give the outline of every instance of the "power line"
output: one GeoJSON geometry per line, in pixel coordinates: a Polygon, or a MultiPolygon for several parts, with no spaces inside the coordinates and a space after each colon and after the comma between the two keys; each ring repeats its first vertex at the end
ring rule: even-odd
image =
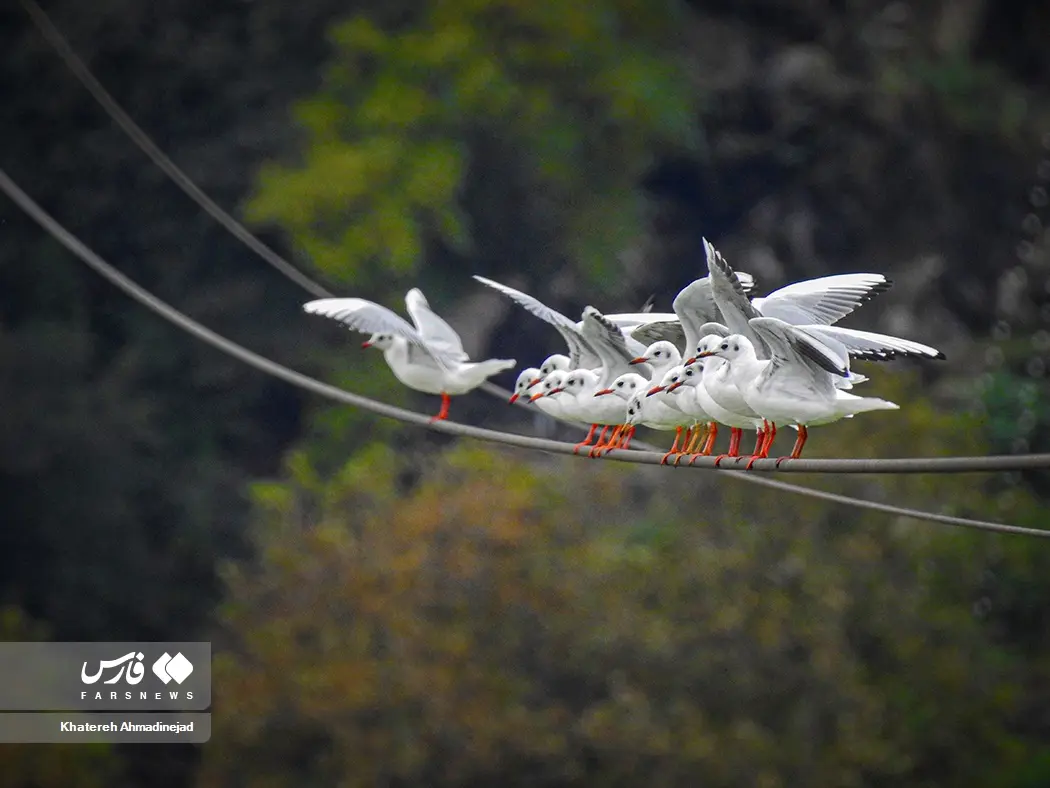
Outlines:
{"type": "Polygon", "coordinates": [[[163,172],[195,202],[239,240],[281,273],[307,291],[320,298],[334,297],[331,292],[304,274],[261,241],[245,227],[217,204],[156,145],[148,134],[139,127],[106,90],[78,56],[45,12],[32,0],[20,0],[21,4],[42,34],[74,74],[111,117],[163,172]]]}
{"type": "MultiPolygon", "coordinates": [[[[111,117],[159,168],[163,171],[194,201],[233,235],[281,273],[312,294],[321,297],[332,297],[332,293],[304,274],[259,240],[245,227],[212,200],[173,162],[131,118],[113,98],[76,54],[46,13],[32,0],[21,0],[23,6],[41,33],[62,59],[111,117]]],[[[900,508],[728,470],[730,477],[764,486],[830,501],[956,525],[969,526],[977,521],[900,508]]],[[[504,400],[509,397],[509,392],[487,381],[481,388],[491,395],[504,400]]],[[[638,448],[645,448],[644,444],[636,442],[638,448]]]]}
{"type": "MultiPolygon", "coordinates": [[[[159,299],[111,266],[74,236],[45,211],[0,169],[0,188],[28,215],[85,264],[137,301],[178,327],[219,350],[267,374],[332,400],[359,407],[384,416],[448,434],[576,457],[573,444],[500,432],[446,421],[432,422],[429,417],[345,391],[280,365],[210,330],[159,299]]],[[[1000,533],[1017,534],[1046,538],[1050,536],[1050,531],[976,520],[970,520],[852,499],[844,496],[771,482],[773,486],[793,492],[906,517],[1000,533]]],[[[661,452],[626,451],[602,457],[614,461],[656,464],[660,462],[661,452]]],[[[773,480],[763,480],[767,485],[773,480]]]]}

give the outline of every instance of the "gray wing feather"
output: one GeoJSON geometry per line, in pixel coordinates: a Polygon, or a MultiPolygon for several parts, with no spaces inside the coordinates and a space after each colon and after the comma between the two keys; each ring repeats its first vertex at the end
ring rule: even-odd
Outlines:
{"type": "Polygon", "coordinates": [[[861,273],[834,275],[807,280],[788,285],[752,302],[753,307],[764,316],[775,317],[795,325],[823,324],[828,325],[835,323],[892,286],[892,282],[880,274],[861,273]]]}
{"type": "MultiPolygon", "coordinates": [[[[694,281],[681,290],[674,300],[672,306],[684,328],[686,345],[693,348],[704,335],[701,331],[702,324],[719,320],[722,316],[714,295],[711,277],[707,276],[694,281]]],[[[749,274],[742,272],[735,272],[736,281],[745,295],[754,287],[754,278],[749,274]]]]}
{"type": "Polygon", "coordinates": [[[583,311],[582,328],[583,333],[600,358],[602,370],[600,377],[599,388],[606,388],[621,374],[632,371],[637,371],[644,375],[652,373],[647,365],[641,365],[642,369],[632,367],[629,362],[637,355],[628,346],[627,339],[619,328],[610,321],[595,308],[588,305],[583,311]]]}
{"type": "Polygon", "coordinates": [[[804,366],[816,374],[818,370],[843,377],[849,377],[848,359],[833,347],[787,323],[776,318],[760,317],[750,320],[751,328],[763,338],[771,350],[773,362],[804,366]]]}
{"type": "Polygon", "coordinates": [[[935,348],[909,340],[882,334],[832,326],[813,326],[799,326],[799,330],[829,344],[833,341],[841,344],[851,357],[873,360],[888,360],[899,356],[908,357],[920,357],[934,359],[945,359],[944,353],[935,348]]]}
{"type": "Polygon", "coordinates": [[[749,325],[752,319],[761,317],[760,313],[753,307],[748,296],[733,270],[711,243],[704,239],[713,296],[725,324],[731,333],[740,334],[748,338],[755,346],[756,353],[759,358],[770,358],[771,349],[766,346],[763,338],[749,325]]]}
{"type": "Polygon", "coordinates": [[[601,363],[599,356],[573,320],[531,296],[516,289],[479,275],[474,275],[474,279],[508,297],[527,311],[553,326],[561,335],[568,345],[570,361],[575,368],[595,368],[601,363]]]}
{"type": "Polygon", "coordinates": [[[417,330],[429,347],[451,358],[464,363],[469,361],[469,357],[463,348],[461,339],[456,331],[442,318],[433,311],[420,288],[413,288],[405,296],[406,307],[417,330]]]}
{"type": "Polygon", "coordinates": [[[661,321],[640,325],[629,332],[630,337],[647,347],[655,342],[663,340],[669,341],[684,353],[687,349],[686,334],[683,323],[676,321],[661,321]]]}

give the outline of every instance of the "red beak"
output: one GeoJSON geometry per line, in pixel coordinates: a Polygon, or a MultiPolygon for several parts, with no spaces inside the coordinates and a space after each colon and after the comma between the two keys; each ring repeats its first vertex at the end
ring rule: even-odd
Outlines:
{"type": "Polygon", "coordinates": [[[372,343],[369,341],[363,341],[361,347],[364,348],[368,348],[372,346],[372,343]]]}
{"type": "Polygon", "coordinates": [[[665,390],[665,387],[661,386],[657,386],[652,388],[648,391],[647,396],[651,396],[657,393],[659,393],[665,390]]]}
{"type": "Polygon", "coordinates": [[[692,357],[684,362],[684,365],[689,365],[694,363],[697,359],[696,357],[692,357]]]}
{"type": "Polygon", "coordinates": [[[542,378],[537,378],[533,380],[532,380],[527,387],[527,388],[531,388],[536,385],[542,381],[542,378]]]}
{"type": "Polygon", "coordinates": [[[544,392],[541,391],[531,396],[529,400],[530,402],[534,401],[539,398],[544,396],[544,392]]]}
{"type": "Polygon", "coordinates": [[[634,365],[646,363],[649,361],[644,357],[636,357],[629,362],[629,364],[634,365]]]}
{"type": "Polygon", "coordinates": [[[593,396],[598,396],[612,394],[615,392],[610,388],[607,388],[596,391],[593,396]]]}
{"type": "Polygon", "coordinates": [[[678,388],[683,385],[682,381],[677,381],[666,388],[666,392],[672,392],[678,388]]]}
{"type": "Polygon", "coordinates": [[[509,400],[509,404],[513,404],[517,401],[519,397],[519,393],[513,393],[509,400]]]}
{"type": "Polygon", "coordinates": [[[554,389],[553,389],[546,394],[549,396],[554,395],[554,394],[563,392],[565,390],[562,388],[556,388],[554,389]]]}

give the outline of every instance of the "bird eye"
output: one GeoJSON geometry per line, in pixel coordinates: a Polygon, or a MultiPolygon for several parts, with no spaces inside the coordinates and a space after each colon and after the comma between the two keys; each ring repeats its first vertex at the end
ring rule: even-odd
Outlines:
{"type": "Polygon", "coordinates": [[[654,353],[655,358],[660,356],[662,351],[657,350],[654,353]]]}
{"type": "Polygon", "coordinates": [[[724,343],[721,345],[721,349],[724,350],[728,350],[728,343],[724,343]]]}
{"type": "Polygon", "coordinates": [[[687,370],[685,374],[688,376],[692,376],[693,375],[693,371],[691,370],[687,370]]]}
{"type": "Polygon", "coordinates": [[[621,381],[617,383],[617,387],[623,387],[624,383],[625,382],[621,381]]]}

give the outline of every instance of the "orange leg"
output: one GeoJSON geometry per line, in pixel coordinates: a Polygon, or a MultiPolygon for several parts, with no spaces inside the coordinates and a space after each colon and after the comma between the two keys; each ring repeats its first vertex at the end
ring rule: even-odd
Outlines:
{"type": "Polygon", "coordinates": [[[574,449],[574,453],[578,453],[581,448],[591,445],[592,438],[597,428],[598,424],[592,424],[584,440],[577,444],[574,449]]]}
{"type": "Polygon", "coordinates": [[[632,425],[626,428],[625,433],[625,440],[616,448],[629,449],[631,440],[636,432],[636,427],[632,425]]]}
{"type": "MultiPolygon", "coordinates": [[[[666,464],[671,456],[680,453],[678,446],[683,433],[683,427],[680,426],[676,428],[675,438],[671,448],[668,452],[664,454],[661,460],[661,464],[666,464]]],[[[688,441],[690,436],[690,431],[686,431],[686,441],[688,441]]],[[[683,441],[683,446],[685,442],[683,441]]]]}
{"type": "MultiPolygon", "coordinates": [[[[591,449],[589,455],[592,459],[600,456],[602,452],[614,448],[618,441],[623,428],[622,425],[617,425],[606,442],[601,436],[596,444],[591,449]]],[[[602,435],[606,432],[604,429],[602,435]]]]}
{"type": "Polygon", "coordinates": [[[798,459],[801,455],[803,447],[808,437],[808,431],[805,425],[799,425],[798,430],[798,435],[791,454],[787,457],[781,457],[776,460],[777,468],[781,462],[786,459],[798,459]]]}
{"type": "Polygon", "coordinates": [[[745,470],[750,470],[757,459],[763,459],[768,457],[768,453],[775,439],[777,431],[775,423],[764,421],[764,424],[768,424],[764,441],[763,441],[759,452],[753,455],[745,467],[745,470]]]}
{"type": "Polygon", "coordinates": [[[433,422],[439,421],[447,419],[449,414],[450,398],[447,393],[442,393],[442,404],[438,414],[431,418],[430,421],[433,422]]]}
{"type": "Polygon", "coordinates": [[[706,426],[706,438],[701,449],[697,450],[696,444],[690,447],[690,458],[689,463],[692,464],[698,457],[709,455],[712,449],[717,436],[718,428],[716,423],[712,422],[706,426]]]}
{"type": "Polygon", "coordinates": [[[684,452],[691,454],[695,453],[697,447],[705,437],[709,435],[711,425],[707,424],[699,424],[695,426],[692,437],[688,445],[685,447],[684,452]]]}
{"type": "Polygon", "coordinates": [[[739,456],[739,444],[741,440],[743,431],[739,428],[733,427],[730,433],[731,437],[727,453],[718,455],[715,459],[715,465],[717,468],[722,460],[728,458],[734,458],[739,456]]]}
{"type": "Polygon", "coordinates": [[[596,456],[596,452],[600,452],[603,447],[607,445],[606,440],[606,435],[609,429],[609,425],[604,425],[596,441],[588,453],[588,456],[592,457],[596,456]]]}
{"type": "Polygon", "coordinates": [[[753,455],[757,455],[760,451],[765,440],[767,430],[764,428],[757,431],[756,436],[756,440],[755,447],[752,453],[753,455]]]}

